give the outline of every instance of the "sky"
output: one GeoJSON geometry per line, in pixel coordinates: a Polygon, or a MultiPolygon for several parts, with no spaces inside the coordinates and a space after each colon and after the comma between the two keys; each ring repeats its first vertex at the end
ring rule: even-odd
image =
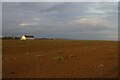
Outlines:
{"type": "Polygon", "coordinates": [[[2,35],[2,3],[0,1],[0,38],[2,35]]]}
{"type": "Polygon", "coordinates": [[[117,40],[118,38],[118,3],[116,2],[3,2],[2,5],[2,35],[5,36],[11,35],[14,36],[21,36],[25,34],[30,35],[41,38],[60,38],[71,39],[90,40],[117,40]]]}
{"type": "Polygon", "coordinates": [[[3,2],[118,2],[120,0],[0,0],[3,2]]]}

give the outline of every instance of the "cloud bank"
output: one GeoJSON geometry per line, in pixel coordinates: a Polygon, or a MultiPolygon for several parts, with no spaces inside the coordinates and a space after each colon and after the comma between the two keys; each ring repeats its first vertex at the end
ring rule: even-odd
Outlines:
{"type": "Polygon", "coordinates": [[[28,34],[33,35],[36,37],[49,37],[49,38],[53,37],[58,38],[77,39],[85,39],[90,40],[88,39],[101,40],[117,40],[118,38],[118,7],[117,2],[73,2],[75,3],[69,2],[9,2],[3,2],[2,7],[2,13],[3,13],[2,17],[3,17],[2,21],[3,27],[3,35],[7,35],[20,36],[24,34],[28,34]]]}

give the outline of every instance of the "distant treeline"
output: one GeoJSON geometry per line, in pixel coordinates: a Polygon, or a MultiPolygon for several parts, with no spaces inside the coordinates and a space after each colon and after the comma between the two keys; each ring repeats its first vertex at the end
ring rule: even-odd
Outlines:
{"type": "Polygon", "coordinates": [[[6,36],[2,37],[2,39],[9,40],[13,39],[18,40],[21,38],[19,37],[15,37],[9,36],[6,36]]]}
{"type": "MultiPolygon", "coordinates": [[[[4,40],[20,40],[21,37],[18,37],[14,36],[16,37],[10,36],[5,36],[1,38],[4,40]]],[[[35,40],[66,40],[68,39],[56,38],[35,38],[35,40]]]]}

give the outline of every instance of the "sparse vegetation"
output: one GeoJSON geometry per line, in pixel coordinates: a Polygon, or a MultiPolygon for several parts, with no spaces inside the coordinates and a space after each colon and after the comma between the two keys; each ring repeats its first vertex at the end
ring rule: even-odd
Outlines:
{"type": "Polygon", "coordinates": [[[117,70],[116,68],[114,69],[115,66],[118,66],[118,58],[116,54],[112,54],[114,53],[118,53],[117,47],[118,49],[118,43],[115,41],[89,41],[69,40],[28,40],[24,41],[18,40],[3,40],[2,47],[3,55],[2,53],[3,58],[2,61],[3,65],[2,74],[3,72],[3,77],[7,78],[11,78],[22,77],[22,78],[31,77],[43,78],[48,77],[62,77],[60,78],[71,77],[72,75],[72,78],[77,77],[86,78],[90,78],[91,76],[96,78],[97,77],[105,76],[106,77],[117,77],[117,70]],[[113,69],[113,71],[110,70],[113,69]],[[114,70],[114,74],[113,72],[114,70]]]}
{"type": "Polygon", "coordinates": [[[66,58],[63,56],[56,56],[52,58],[54,59],[52,60],[59,61],[64,60],[66,58]]]}

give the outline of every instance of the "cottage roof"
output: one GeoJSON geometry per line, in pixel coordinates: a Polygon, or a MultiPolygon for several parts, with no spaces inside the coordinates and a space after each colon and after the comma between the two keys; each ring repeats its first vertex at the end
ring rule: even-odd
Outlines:
{"type": "Polygon", "coordinates": [[[23,35],[26,37],[33,38],[35,36],[27,35],[23,35]]]}

